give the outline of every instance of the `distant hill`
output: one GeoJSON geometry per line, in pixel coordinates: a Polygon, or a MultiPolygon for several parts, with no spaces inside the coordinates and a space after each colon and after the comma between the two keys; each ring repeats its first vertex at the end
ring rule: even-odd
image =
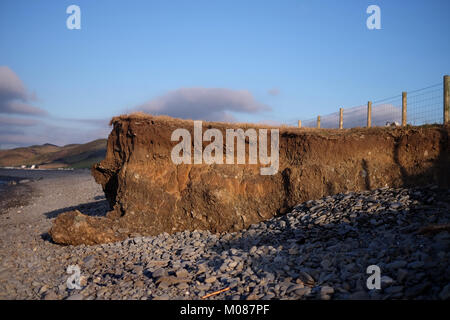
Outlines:
{"type": "Polygon", "coordinates": [[[22,165],[38,165],[43,168],[55,168],[59,167],[74,168],[89,168],[92,164],[103,160],[106,154],[106,139],[100,139],[84,144],[72,144],[60,147],[52,144],[36,145],[28,147],[17,148],[8,150],[0,150],[0,166],[11,166],[18,167],[22,165]]]}

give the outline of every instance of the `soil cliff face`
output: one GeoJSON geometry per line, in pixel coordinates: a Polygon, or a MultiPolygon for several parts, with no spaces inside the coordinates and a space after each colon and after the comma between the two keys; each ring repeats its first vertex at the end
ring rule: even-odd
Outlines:
{"type": "MultiPolygon", "coordinates": [[[[187,129],[191,133],[193,149],[194,125],[193,121],[138,115],[116,117],[112,120],[113,128],[108,140],[106,159],[93,166],[92,173],[96,181],[101,184],[113,209],[104,218],[84,217],[83,224],[90,235],[80,238],[72,225],[81,218],[73,213],[60,215],[55,221],[50,233],[54,241],[65,244],[96,243],[123,239],[131,234],[154,235],[164,232],[172,233],[184,230],[207,229],[213,232],[233,231],[246,228],[252,224],[285,212],[300,202],[346,191],[358,191],[382,187],[434,183],[444,186],[450,186],[449,126],[434,126],[403,128],[381,128],[340,130],[279,128],[279,169],[275,175],[260,175],[261,164],[248,164],[248,143],[246,147],[246,164],[173,164],[171,157],[172,148],[180,142],[171,140],[172,132],[179,128],[187,129]],[[66,234],[71,230],[73,237],[66,234]]],[[[225,151],[226,129],[268,128],[261,126],[203,122],[203,133],[211,127],[222,131],[225,151]]],[[[203,142],[204,149],[211,142],[203,142]]]]}

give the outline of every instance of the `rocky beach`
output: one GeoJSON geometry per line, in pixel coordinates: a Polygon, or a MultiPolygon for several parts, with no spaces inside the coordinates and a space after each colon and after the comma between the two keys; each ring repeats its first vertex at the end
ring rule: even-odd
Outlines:
{"type": "Polygon", "coordinates": [[[77,210],[92,216],[104,216],[110,209],[100,185],[96,184],[88,170],[59,171],[53,170],[2,170],[0,176],[20,177],[26,189],[20,190],[16,196],[26,202],[3,206],[0,218],[0,299],[141,299],[145,300],[198,299],[223,289],[227,291],[206,298],[241,300],[264,299],[450,299],[450,233],[450,190],[431,185],[409,188],[380,188],[368,191],[342,193],[297,204],[289,213],[251,225],[248,229],[232,232],[215,233],[199,230],[130,238],[123,241],[94,245],[64,246],[53,243],[48,233],[54,219],[63,212],[77,210]],[[366,283],[369,275],[366,268],[371,265],[377,265],[381,271],[381,289],[368,290],[366,283]],[[81,289],[68,289],[67,280],[70,275],[66,271],[69,265],[78,265],[81,272],[81,289]]]}

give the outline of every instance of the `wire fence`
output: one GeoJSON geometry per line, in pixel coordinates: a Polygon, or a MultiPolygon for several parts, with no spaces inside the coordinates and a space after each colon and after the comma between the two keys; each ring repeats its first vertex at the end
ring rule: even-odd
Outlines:
{"type": "Polygon", "coordinates": [[[414,91],[408,94],[408,103],[407,107],[408,117],[408,123],[412,125],[420,125],[432,123],[443,123],[443,113],[442,109],[443,99],[443,95],[442,84],[437,84],[432,86],[414,91]]]}
{"type": "Polygon", "coordinates": [[[383,99],[373,102],[372,111],[372,126],[383,126],[394,123],[396,125],[400,125],[402,122],[402,94],[396,96],[388,98],[383,99]]]}
{"type": "Polygon", "coordinates": [[[348,128],[372,126],[401,125],[412,125],[416,126],[426,124],[441,124],[448,121],[448,92],[448,76],[444,76],[444,83],[440,83],[416,90],[408,92],[360,105],[348,108],[343,108],[342,113],[342,117],[340,111],[318,117],[299,121],[298,126],[309,128],[339,128],[342,122],[342,128],[348,128]]]}

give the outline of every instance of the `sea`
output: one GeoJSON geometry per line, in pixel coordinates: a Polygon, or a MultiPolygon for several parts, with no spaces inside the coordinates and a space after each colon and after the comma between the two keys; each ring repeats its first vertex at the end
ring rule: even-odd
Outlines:
{"type": "Polygon", "coordinates": [[[6,185],[7,187],[8,181],[1,178],[0,179],[0,190],[2,190],[6,185]]]}
{"type": "Polygon", "coordinates": [[[6,192],[8,185],[8,181],[0,178],[0,205],[2,205],[3,200],[6,196],[6,192]]]}

